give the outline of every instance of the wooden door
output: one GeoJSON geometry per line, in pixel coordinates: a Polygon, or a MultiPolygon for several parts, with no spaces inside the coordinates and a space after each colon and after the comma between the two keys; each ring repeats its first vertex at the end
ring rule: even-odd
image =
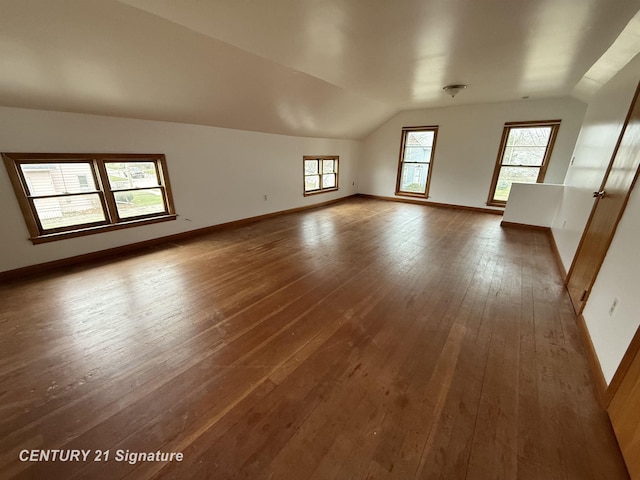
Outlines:
{"type": "Polygon", "coordinates": [[[636,352],[635,356],[611,401],[607,410],[632,480],[640,480],[640,354],[636,352]]]}
{"type": "Polygon", "coordinates": [[[567,277],[567,287],[576,312],[581,313],[599,271],[627,202],[638,175],[638,167],[640,163],[640,105],[637,89],[610,164],[606,173],[599,192],[594,192],[595,200],[591,214],[567,277]]]}

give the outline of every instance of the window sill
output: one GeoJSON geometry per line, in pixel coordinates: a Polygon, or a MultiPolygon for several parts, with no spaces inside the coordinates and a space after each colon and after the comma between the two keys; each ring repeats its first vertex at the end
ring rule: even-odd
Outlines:
{"type": "Polygon", "coordinates": [[[506,206],[506,202],[487,202],[486,205],[489,206],[503,208],[507,207],[506,206]]]}
{"type": "Polygon", "coordinates": [[[422,193],[418,193],[406,192],[399,191],[395,192],[396,197],[397,196],[401,196],[418,198],[427,199],[429,198],[427,194],[422,193]]]}
{"type": "Polygon", "coordinates": [[[325,189],[316,191],[306,192],[303,193],[304,196],[310,196],[325,193],[338,191],[340,189],[336,188],[332,188],[330,189],[325,189]]]}
{"type": "Polygon", "coordinates": [[[122,222],[116,224],[102,225],[98,226],[42,235],[30,238],[31,241],[34,245],[83,236],[112,231],[121,229],[134,227],[174,220],[177,218],[177,214],[168,214],[156,217],[140,219],[122,222]]]}

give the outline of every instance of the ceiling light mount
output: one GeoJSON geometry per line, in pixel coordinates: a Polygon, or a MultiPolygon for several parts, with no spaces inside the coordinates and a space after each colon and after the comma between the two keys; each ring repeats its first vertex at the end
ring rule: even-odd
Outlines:
{"type": "Polygon", "coordinates": [[[463,84],[450,84],[452,85],[447,85],[443,87],[443,90],[449,95],[453,98],[454,97],[463,90],[467,88],[467,85],[463,84]]]}

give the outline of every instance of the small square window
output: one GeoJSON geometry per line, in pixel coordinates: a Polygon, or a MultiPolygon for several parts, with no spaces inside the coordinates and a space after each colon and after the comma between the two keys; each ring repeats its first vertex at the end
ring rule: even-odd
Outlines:
{"type": "Polygon", "coordinates": [[[338,168],[339,156],[323,156],[315,157],[306,155],[303,159],[304,196],[331,191],[338,190],[338,168]]]}

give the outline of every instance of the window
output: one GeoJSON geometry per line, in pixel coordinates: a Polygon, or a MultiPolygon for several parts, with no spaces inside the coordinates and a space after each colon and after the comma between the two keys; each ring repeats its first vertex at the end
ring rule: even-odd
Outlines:
{"type": "Polygon", "coordinates": [[[489,197],[487,204],[495,206],[504,206],[508,199],[512,183],[516,182],[525,183],[539,183],[543,181],[560,123],[560,119],[551,121],[531,122],[514,122],[505,124],[489,197]]]}
{"type": "Polygon", "coordinates": [[[331,191],[338,190],[338,170],[339,156],[303,156],[303,163],[304,185],[304,196],[331,191]]]}
{"type": "Polygon", "coordinates": [[[81,191],[88,191],[91,189],[89,185],[88,179],[86,174],[84,175],[78,175],[78,181],[81,191]]]}
{"type": "Polygon", "coordinates": [[[400,155],[396,188],[396,195],[427,197],[429,188],[435,145],[438,126],[432,126],[430,127],[406,127],[402,129],[402,134],[400,155]]]}
{"type": "Polygon", "coordinates": [[[3,157],[33,242],[38,243],[119,228],[176,219],[164,155],[72,154],[50,154],[2,153],[3,157]]]}

